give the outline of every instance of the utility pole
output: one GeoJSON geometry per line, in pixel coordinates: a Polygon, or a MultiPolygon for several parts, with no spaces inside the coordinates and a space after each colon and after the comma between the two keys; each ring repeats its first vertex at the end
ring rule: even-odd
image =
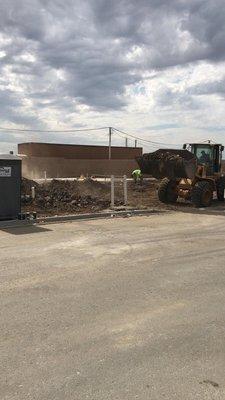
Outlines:
{"type": "Polygon", "coordinates": [[[109,127],[109,161],[111,158],[111,147],[112,133],[112,129],[113,128],[109,127]]]}
{"type": "Polygon", "coordinates": [[[125,147],[128,147],[128,138],[125,138],[125,147]]]}
{"type": "Polygon", "coordinates": [[[135,149],[137,146],[137,139],[135,139],[135,149]]]}

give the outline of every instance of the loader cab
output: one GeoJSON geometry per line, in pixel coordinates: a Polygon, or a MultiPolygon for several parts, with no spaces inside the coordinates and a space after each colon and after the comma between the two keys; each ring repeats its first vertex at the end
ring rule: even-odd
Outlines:
{"type": "Polygon", "coordinates": [[[218,173],[221,171],[222,157],[222,153],[225,147],[220,144],[213,144],[209,142],[207,143],[195,143],[184,145],[183,148],[187,149],[193,153],[196,157],[198,161],[198,164],[207,166],[207,175],[213,175],[214,173],[218,173]]]}

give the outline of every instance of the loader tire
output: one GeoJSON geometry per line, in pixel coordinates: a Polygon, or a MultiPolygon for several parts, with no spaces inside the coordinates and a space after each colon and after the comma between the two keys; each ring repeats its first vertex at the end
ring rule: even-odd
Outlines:
{"type": "Polygon", "coordinates": [[[176,189],[177,185],[175,180],[167,179],[169,178],[164,178],[160,183],[158,190],[158,197],[161,202],[166,203],[173,203],[177,201],[178,195],[176,189]]]}
{"type": "Polygon", "coordinates": [[[211,205],[213,198],[213,191],[212,187],[209,182],[205,181],[201,181],[197,182],[192,191],[191,200],[195,207],[207,207],[211,205]]]}
{"type": "Polygon", "coordinates": [[[217,182],[217,197],[218,201],[224,201],[224,197],[225,183],[225,178],[223,177],[221,177],[217,182]]]}

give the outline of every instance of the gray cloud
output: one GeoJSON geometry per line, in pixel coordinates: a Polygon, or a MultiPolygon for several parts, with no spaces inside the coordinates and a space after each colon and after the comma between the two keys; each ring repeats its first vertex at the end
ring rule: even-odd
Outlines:
{"type": "Polygon", "coordinates": [[[216,79],[216,75],[214,81],[206,82],[199,84],[193,86],[189,88],[188,93],[191,95],[209,95],[214,94],[218,95],[222,97],[225,97],[225,76],[218,80],[216,79]]]}
{"type": "Polygon", "coordinates": [[[182,127],[181,126],[177,124],[173,123],[169,124],[162,124],[150,126],[147,127],[147,129],[151,131],[168,130],[176,128],[178,129],[182,127]]]}
{"type": "Polygon", "coordinates": [[[175,108],[175,107],[180,108],[184,108],[188,111],[192,110],[196,110],[201,107],[200,103],[197,101],[195,97],[190,94],[192,93],[182,92],[175,92],[168,88],[166,88],[162,90],[156,95],[156,99],[157,107],[168,109],[175,108]]]}
{"type": "MultiPolygon", "coordinates": [[[[61,122],[69,123],[70,116],[79,112],[79,106],[87,106],[91,111],[105,113],[126,109],[128,101],[126,90],[136,84],[145,80],[147,75],[153,71],[161,71],[175,66],[182,68],[186,65],[207,61],[215,64],[225,60],[225,0],[138,0],[85,0],[22,0],[18,8],[18,0],[9,0],[0,3],[0,51],[0,119],[9,123],[42,128],[42,113],[54,110],[59,113],[61,122]]],[[[224,81],[197,85],[185,91],[175,91],[167,87],[155,97],[156,106],[161,109],[177,106],[190,110],[198,110],[199,104],[196,98],[198,94],[224,93],[224,81]]]]}
{"type": "Polygon", "coordinates": [[[8,133],[4,132],[0,132],[0,142],[11,143],[12,143],[16,144],[18,140],[17,139],[13,134],[8,133]]]}
{"type": "MultiPolygon", "coordinates": [[[[25,113],[22,109],[23,104],[23,100],[20,96],[20,95],[15,93],[11,90],[7,89],[3,90],[0,90],[0,119],[4,120],[8,122],[12,122],[16,124],[25,124],[29,125],[33,121],[33,117],[27,113],[25,113]]],[[[38,123],[38,119],[37,118],[36,123],[37,124],[38,123]]]]}

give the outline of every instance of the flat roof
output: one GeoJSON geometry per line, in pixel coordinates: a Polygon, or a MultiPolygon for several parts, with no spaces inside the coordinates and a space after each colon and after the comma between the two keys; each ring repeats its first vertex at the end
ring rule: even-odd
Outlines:
{"type": "Polygon", "coordinates": [[[0,154],[0,160],[21,160],[21,158],[19,156],[10,154],[0,154]]]}
{"type": "MultiPolygon", "coordinates": [[[[85,147],[92,147],[101,148],[105,147],[107,148],[110,146],[106,145],[94,145],[84,144],[86,145],[78,144],[58,143],[54,143],[38,142],[24,142],[22,143],[18,143],[18,145],[33,145],[31,144],[38,145],[43,145],[56,146],[54,145],[61,146],[68,146],[85,147]]],[[[130,147],[120,146],[111,146],[111,148],[129,149],[142,149],[142,147],[136,147],[128,146],[130,147]]]]}
{"type": "Polygon", "coordinates": [[[194,142],[190,143],[186,143],[186,144],[191,145],[196,145],[209,146],[213,146],[217,145],[218,146],[222,146],[222,144],[220,143],[212,143],[198,142],[194,142]]]}

